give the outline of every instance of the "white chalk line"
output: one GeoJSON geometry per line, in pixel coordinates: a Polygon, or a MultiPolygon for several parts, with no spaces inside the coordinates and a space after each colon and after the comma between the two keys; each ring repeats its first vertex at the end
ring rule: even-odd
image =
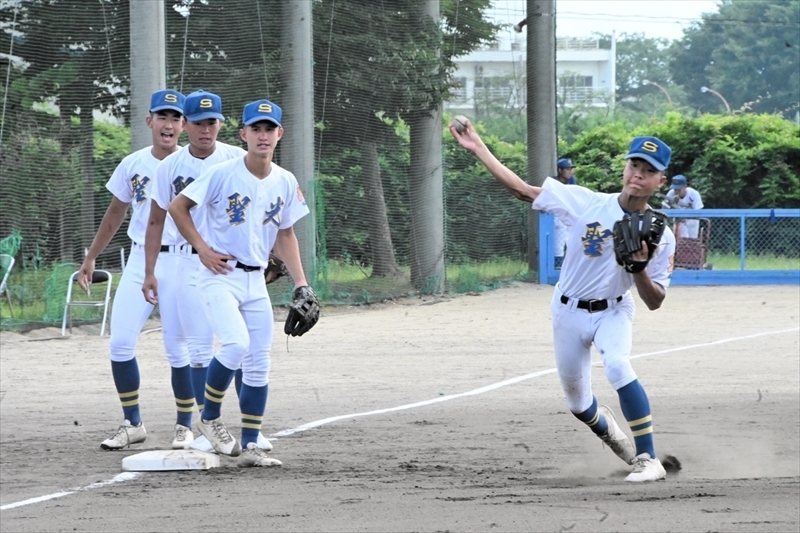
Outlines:
{"type": "Polygon", "coordinates": [[[94,483],[86,486],[44,496],[38,497],[0,506],[0,511],[41,502],[66,496],[78,492],[110,485],[131,480],[139,476],[139,472],[123,472],[110,480],[94,483]]]}
{"type": "MultiPolygon", "coordinates": [[[[459,398],[477,395],[542,376],[555,373],[556,369],[553,368],[520,376],[461,393],[443,396],[429,400],[407,404],[395,407],[326,418],[272,434],[272,438],[279,438],[306,431],[323,425],[342,420],[388,413],[422,407],[459,398]]],[[[1,511],[63,497],[77,492],[105,486],[134,479],[140,475],[134,472],[123,472],[110,480],[96,483],[83,487],[25,500],[0,506],[1,511]]],[[[632,356],[631,359],[635,359],[657,355],[718,345],[766,336],[800,331],[800,327],[760,333],[656,351],[632,356]]],[[[592,363],[596,366],[603,363],[599,362],[592,363]]]]}

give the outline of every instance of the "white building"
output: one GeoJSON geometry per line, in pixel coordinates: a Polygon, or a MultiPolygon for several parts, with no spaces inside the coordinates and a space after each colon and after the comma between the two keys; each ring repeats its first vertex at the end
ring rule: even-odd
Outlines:
{"type": "MultiPolygon", "coordinates": [[[[445,103],[445,109],[452,113],[459,113],[474,117],[480,115],[491,107],[497,108],[502,107],[522,110],[526,103],[526,36],[524,33],[503,39],[485,48],[454,59],[458,68],[454,76],[461,86],[454,90],[450,101],[445,103]]],[[[586,105],[602,108],[614,106],[614,93],[616,82],[616,37],[612,34],[610,49],[601,49],[598,39],[558,38],[556,42],[557,104],[569,106],[586,105]]]]}

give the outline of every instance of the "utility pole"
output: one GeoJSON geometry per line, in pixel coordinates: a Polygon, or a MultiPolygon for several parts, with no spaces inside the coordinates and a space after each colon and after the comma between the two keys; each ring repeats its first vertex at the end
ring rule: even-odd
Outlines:
{"type": "MultiPolygon", "coordinates": [[[[557,157],[556,122],[556,71],[555,0],[527,0],[527,135],[528,139],[527,160],[527,183],[540,186],[546,177],[555,171],[557,157]]],[[[530,273],[539,271],[539,255],[538,212],[528,211],[528,263],[530,273]]]]}
{"type": "Polygon", "coordinates": [[[316,215],[314,163],[314,112],[313,89],[312,18],[312,2],[305,0],[286,0],[283,4],[283,40],[285,44],[283,69],[286,81],[280,100],[275,102],[284,110],[282,122],[285,132],[281,142],[280,165],[295,174],[310,210],[309,215],[300,220],[294,227],[299,242],[301,259],[309,283],[313,285],[316,279],[316,215]]]}
{"type": "Polygon", "coordinates": [[[165,25],[164,0],[131,0],[129,5],[130,23],[130,82],[131,152],[153,144],[150,130],[145,122],[145,118],[149,113],[150,98],[153,92],[166,88],[165,25]]]}

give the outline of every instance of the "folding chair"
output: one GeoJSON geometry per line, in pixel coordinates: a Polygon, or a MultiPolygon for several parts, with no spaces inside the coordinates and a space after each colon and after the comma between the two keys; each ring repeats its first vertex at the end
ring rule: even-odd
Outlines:
{"type": "Polygon", "coordinates": [[[676,224],[676,237],[675,268],[679,268],[695,270],[700,270],[705,268],[710,242],[710,235],[711,223],[710,219],[702,218],[698,220],[699,229],[697,238],[682,237],[678,236],[680,232],[676,224]]]}
{"type": "Polygon", "coordinates": [[[66,336],[66,329],[67,321],[69,321],[70,334],[72,331],[72,315],[71,311],[72,307],[88,307],[103,308],[103,317],[101,325],[100,336],[104,335],[105,326],[107,319],[112,283],[112,276],[110,272],[103,270],[95,270],[87,293],[90,297],[92,286],[99,284],[106,283],[106,287],[104,299],[99,301],[85,300],[72,300],[73,290],[74,285],[77,284],[77,278],[79,271],[74,272],[70,277],[66,298],[66,302],[62,324],[62,336],[66,336]]]}
{"type": "Polygon", "coordinates": [[[0,272],[2,272],[2,282],[0,282],[0,296],[5,295],[9,305],[10,313],[12,318],[14,317],[12,302],[9,292],[8,293],[7,281],[15,262],[15,260],[13,256],[6,254],[0,254],[0,272]]]}

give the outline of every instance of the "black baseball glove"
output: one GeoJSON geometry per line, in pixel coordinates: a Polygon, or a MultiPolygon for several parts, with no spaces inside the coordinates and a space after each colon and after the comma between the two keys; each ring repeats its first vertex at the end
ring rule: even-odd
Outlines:
{"type": "Polygon", "coordinates": [[[315,325],[319,319],[321,309],[319,301],[313,289],[309,286],[302,286],[295,289],[293,295],[288,314],[283,331],[288,335],[297,336],[301,336],[315,325]]]}
{"type": "Polygon", "coordinates": [[[273,254],[270,254],[267,268],[264,271],[265,282],[267,285],[288,274],[285,264],[273,254]]]}
{"type": "Polygon", "coordinates": [[[614,249],[617,263],[630,273],[638,273],[645,269],[649,261],[653,256],[658,246],[666,226],[667,218],[665,214],[648,208],[644,214],[635,213],[627,214],[614,224],[614,249]],[[642,240],[646,243],[648,250],[647,260],[642,261],[633,260],[632,254],[642,249],[642,240]]]}

